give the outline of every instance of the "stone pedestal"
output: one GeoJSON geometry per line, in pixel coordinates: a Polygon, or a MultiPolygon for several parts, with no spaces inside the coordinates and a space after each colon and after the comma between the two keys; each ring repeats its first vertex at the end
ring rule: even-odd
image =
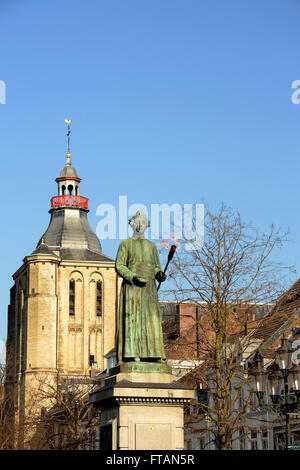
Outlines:
{"type": "Polygon", "coordinates": [[[170,369],[164,364],[147,363],[146,367],[144,363],[127,363],[110,370],[111,374],[106,378],[104,386],[90,395],[90,400],[94,406],[101,409],[100,434],[100,450],[180,450],[184,448],[184,427],[183,409],[195,395],[194,389],[177,382],[175,377],[170,373],[170,369]],[[149,372],[142,372],[145,367],[149,372]]]}

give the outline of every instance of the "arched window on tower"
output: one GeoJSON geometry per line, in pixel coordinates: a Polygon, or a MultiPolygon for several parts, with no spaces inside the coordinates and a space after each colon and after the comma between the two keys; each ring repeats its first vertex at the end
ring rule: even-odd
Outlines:
{"type": "Polygon", "coordinates": [[[75,195],[78,195],[78,187],[76,184],[75,189],[75,195]]]}
{"type": "Polygon", "coordinates": [[[75,315],[75,280],[73,279],[72,278],[69,282],[69,315],[75,315]]]}
{"type": "Polygon", "coordinates": [[[69,185],[68,187],[69,195],[72,195],[73,191],[73,185],[69,185]]]}
{"type": "Polygon", "coordinates": [[[96,286],[96,316],[101,316],[102,314],[102,282],[99,280],[98,279],[96,286]]]}
{"type": "Polygon", "coordinates": [[[62,185],[61,190],[62,191],[62,195],[65,195],[66,186],[64,185],[62,185]]]}

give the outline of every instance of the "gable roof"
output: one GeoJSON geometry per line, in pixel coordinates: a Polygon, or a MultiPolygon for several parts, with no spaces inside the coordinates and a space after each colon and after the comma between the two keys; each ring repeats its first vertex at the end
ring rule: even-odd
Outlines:
{"type": "Polygon", "coordinates": [[[262,340],[261,349],[266,349],[280,337],[284,331],[293,325],[300,316],[300,279],[298,279],[279,299],[278,301],[269,313],[262,319],[253,333],[251,337],[262,340]]]}
{"type": "Polygon", "coordinates": [[[178,381],[187,385],[195,388],[199,388],[200,383],[203,389],[207,386],[207,379],[206,374],[209,370],[213,368],[213,362],[210,358],[206,358],[203,363],[189,371],[189,372],[181,377],[178,381]]]}

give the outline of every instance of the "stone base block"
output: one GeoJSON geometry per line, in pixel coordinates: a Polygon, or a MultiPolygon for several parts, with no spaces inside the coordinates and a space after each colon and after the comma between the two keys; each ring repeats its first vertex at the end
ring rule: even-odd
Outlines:
{"type": "Polygon", "coordinates": [[[155,362],[140,361],[136,362],[125,362],[109,370],[110,375],[116,374],[120,372],[128,372],[149,373],[167,373],[171,374],[171,367],[166,364],[167,363],[161,362],[155,362]]]}
{"type": "Polygon", "coordinates": [[[107,378],[103,387],[91,394],[90,399],[94,406],[101,409],[100,434],[100,448],[104,450],[114,449],[127,450],[180,450],[184,448],[183,422],[183,408],[196,395],[193,389],[177,382],[173,374],[153,372],[148,373],[128,372],[120,372],[107,378]]]}

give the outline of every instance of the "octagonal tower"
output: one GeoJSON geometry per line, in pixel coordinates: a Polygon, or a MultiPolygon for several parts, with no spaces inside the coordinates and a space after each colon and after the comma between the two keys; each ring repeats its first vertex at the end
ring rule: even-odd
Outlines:
{"type": "Polygon", "coordinates": [[[66,164],[56,179],[58,186],[58,194],[51,198],[50,219],[49,226],[40,239],[35,250],[24,258],[23,263],[13,276],[14,284],[11,290],[11,298],[8,310],[8,334],[7,339],[8,379],[7,383],[17,405],[19,422],[30,407],[29,402],[33,395],[34,384],[38,384],[47,375],[54,383],[69,377],[88,377],[106,369],[105,356],[114,346],[116,309],[117,305],[118,283],[114,260],[102,253],[100,242],[88,223],[88,199],[80,195],[79,187],[81,180],[71,162],[71,156],[68,150],[66,164]]]}

